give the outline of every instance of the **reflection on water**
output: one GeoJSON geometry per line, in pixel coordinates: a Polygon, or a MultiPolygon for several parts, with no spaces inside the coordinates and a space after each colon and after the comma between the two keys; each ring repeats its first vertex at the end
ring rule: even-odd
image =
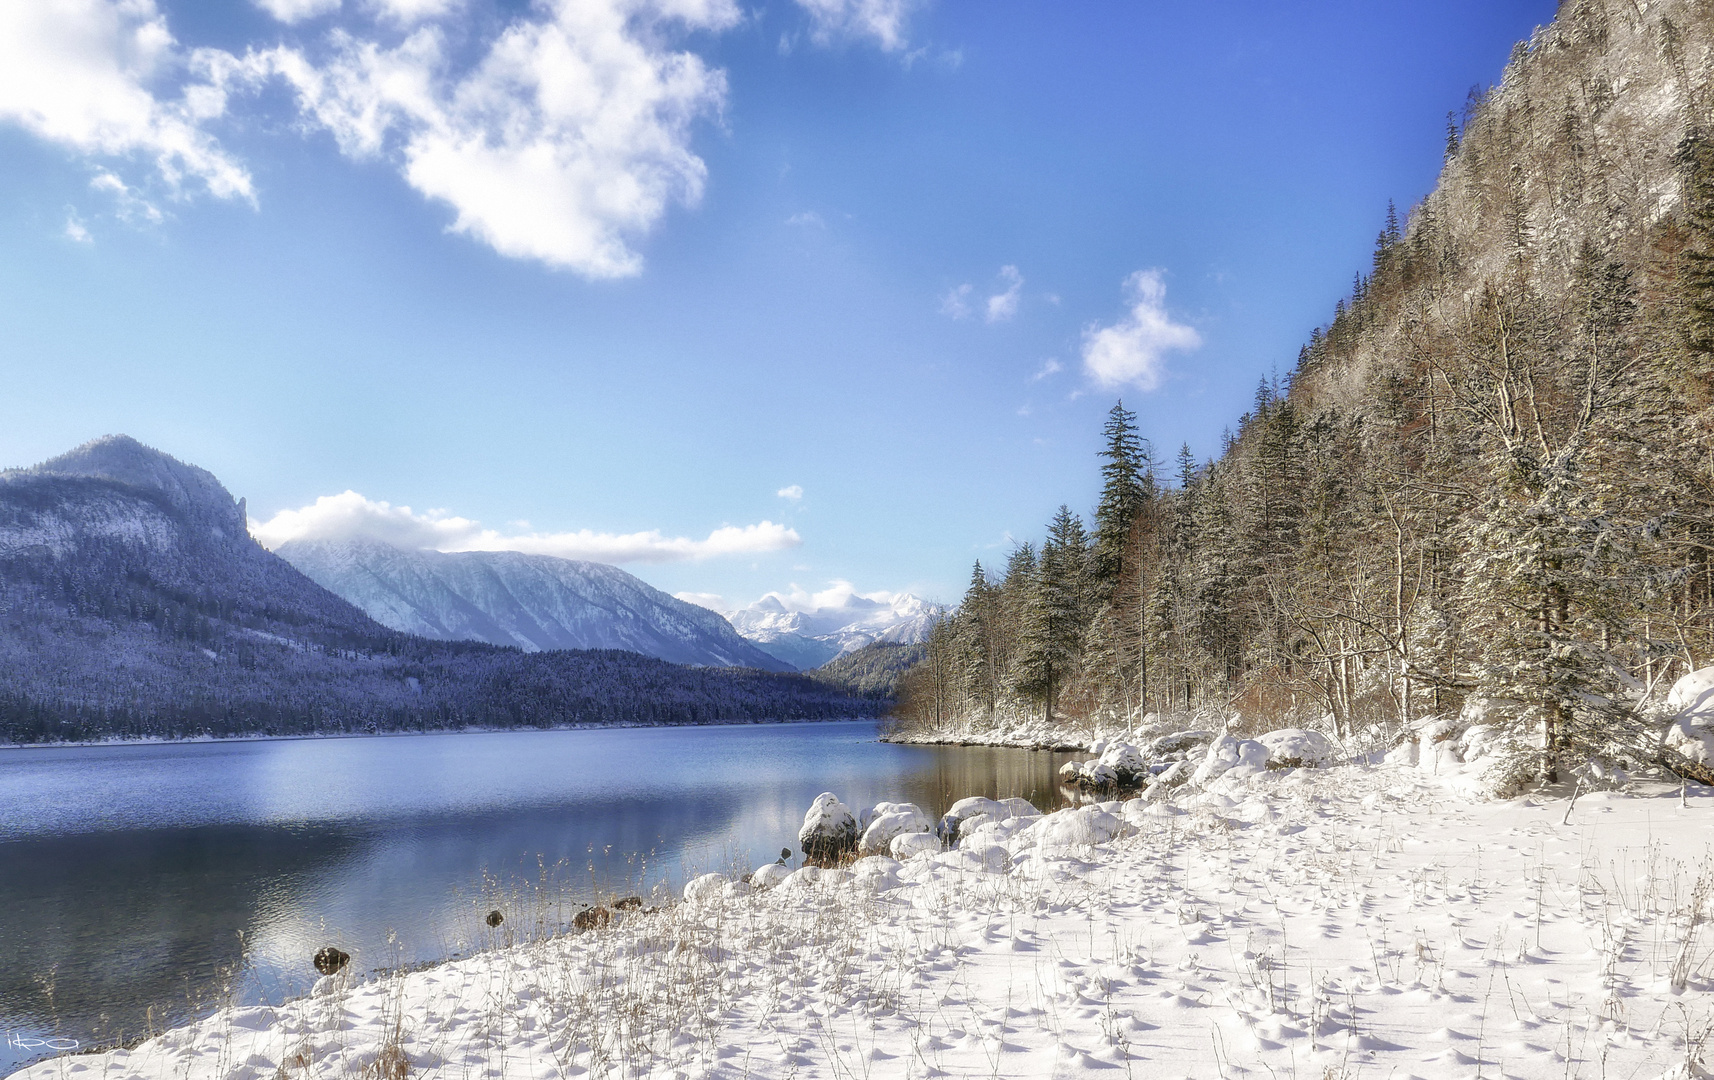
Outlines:
{"type": "Polygon", "coordinates": [[[968,747],[903,747],[877,743],[870,722],[74,748],[0,750],[0,1034],[0,1075],[36,1056],[28,1042],[51,1035],[90,1043],[157,1031],[229,995],[239,1001],[275,1001],[304,991],[315,976],[308,959],[321,944],[340,945],[360,969],[438,959],[495,943],[541,919],[558,926],[595,890],[640,890],[703,869],[756,866],[792,846],[806,806],[823,789],[861,807],[884,799],[916,802],[936,814],[965,795],[1023,796],[1044,806],[1057,802],[1056,769],[1068,755],[968,747]],[[495,904],[508,908],[509,924],[492,932],[480,917],[495,904]]]}

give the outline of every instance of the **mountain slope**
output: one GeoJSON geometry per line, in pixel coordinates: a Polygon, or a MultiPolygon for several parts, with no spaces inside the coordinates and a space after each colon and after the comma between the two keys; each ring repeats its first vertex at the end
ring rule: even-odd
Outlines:
{"type": "Polygon", "coordinates": [[[0,472],[0,742],[123,736],[363,731],[481,726],[546,726],[570,723],[693,723],[854,715],[864,710],[853,699],[799,676],[740,669],[690,669],[629,652],[598,650],[527,654],[482,643],[430,641],[385,628],[254,542],[243,527],[245,509],[209,474],[121,436],[96,441],[35,468],[0,472]]]}
{"type": "Polygon", "coordinates": [[[909,725],[1004,731],[1022,715],[1087,724],[1164,714],[1181,727],[1319,725],[1437,763],[1489,759],[1496,790],[1575,777],[1586,783],[1658,765],[1698,779],[1664,742],[1662,691],[1714,654],[1714,4],[1702,0],[1565,0],[1554,22],[1515,47],[1499,87],[1474,95],[1450,132],[1438,187],[1403,220],[1388,211],[1367,273],[1303,347],[1286,383],[1265,378],[1218,458],[1200,465],[1184,448],[1172,487],[1139,482],[1151,467],[1133,417],[1118,405],[1109,415],[1092,564],[1081,559],[1082,530],[1056,519],[1046,544],[1014,551],[1000,580],[974,576],[952,633],[929,643],[932,677],[902,681],[909,725]],[[1067,597],[1064,645],[1044,649],[1040,613],[1067,597]]]}
{"type": "Polygon", "coordinates": [[[787,671],[793,668],[746,641],[718,614],[674,598],[611,565],[510,552],[465,552],[405,551],[373,540],[295,541],[280,546],[276,553],[317,583],[359,607],[377,621],[396,630],[438,640],[477,640],[535,651],[562,649],[625,649],[677,663],[787,671]]]}
{"type": "Polygon", "coordinates": [[[764,650],[803,669],[814,669],[875,642],[916,645],[926,640],[930,627],[944,615],[944,608],[911,595],[901,595],[888,602],[849,593],[840,602],[807,609],[790,609],[773,593],[743,609],[725,613],[727,620],[746,638],[764,650]]]}

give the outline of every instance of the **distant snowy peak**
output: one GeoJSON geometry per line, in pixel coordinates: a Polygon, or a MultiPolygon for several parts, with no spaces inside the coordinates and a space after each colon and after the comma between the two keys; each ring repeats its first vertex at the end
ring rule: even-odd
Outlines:
{"type": "Polygon", "coordinates": [[[281,545],[276,552],[317,583],[356,605],[377,621],[396,630],[440,640],[477,640],[535,651],[559,649],[625,649],[677,663],[789,670],[791,666],[745,640],[718,614],[677,599],[610,565],[503,551],[446,553],[428,550],[407,551],[368,539],[337,541],[294,541],[281,545]]]}
{"type": "Polygon", "coordinates": [[[925,641],[933,623],[946,613],[943,606],[903,593],[886,602],[852,593],[838,605],[792,609],[773,593],[746,607],[724,614],[739,633],[766,651],[801,668],[815,668],[875,641],[913,644],[925,641]]]}

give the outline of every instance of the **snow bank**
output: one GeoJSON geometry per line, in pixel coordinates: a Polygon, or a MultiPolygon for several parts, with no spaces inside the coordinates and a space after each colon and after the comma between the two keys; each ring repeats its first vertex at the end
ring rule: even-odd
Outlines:
{"type": "MultiPolygon", "coordinates": [[[[408,1074],[413,1080],[616,1075],[654,1077],[741,1075],[766,1080],[875,1076],[1488,1076],[1543,1080],[1573,1076],[1700,1077],[1711,1062],[1701,1033],[1714,1012],[1708,836],[1714,821],[1714,791],[1585,794],[1568,814],[1564,801],[1469,802],[1417,764],[1233,772],[1257,766],[1257,752],[1233,738],[1199,757],[1225,764],[1210,787],[1040,814],[998,802],[964,808],[947,851],[927,832],[894,836],[926,847],[911,858],[863,857],[846,869],[758,867],[752,893],[719,874],[688,882],[684,904],[414,972],[327,980],[311,996],[274,1008],[230,1009],[123,1050],[54,1059],[24,1070],[21,1080],[314,1080],[408,1074]]],[[[1439,742],[1485,758],[1491,737],[1468,726],[1439,742]]]]}

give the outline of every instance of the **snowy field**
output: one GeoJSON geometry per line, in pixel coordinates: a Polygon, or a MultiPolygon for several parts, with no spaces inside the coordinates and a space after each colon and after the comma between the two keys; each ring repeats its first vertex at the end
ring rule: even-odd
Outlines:
{"type": "Polygon", "coordinates": [[[280,1007],[229,1010],[125,1051],[50,1059],[16,1075],[34,1080],[290,1080],[294,1078],[889,1077],[1643,1078],[1704,1076],[1714,1061],[1714,791],[1660,787],[1565,798],[1475,802],[1418,767],[1381,765],[1271,771],[1173,795],[983,823],[952,850],[860,861],[849,871],[800,872],[766,890],[710,878],[688,888],[693,899],[581,934],[564,933],[403,976],[324,979],[314,996],[280,1007]]]}

